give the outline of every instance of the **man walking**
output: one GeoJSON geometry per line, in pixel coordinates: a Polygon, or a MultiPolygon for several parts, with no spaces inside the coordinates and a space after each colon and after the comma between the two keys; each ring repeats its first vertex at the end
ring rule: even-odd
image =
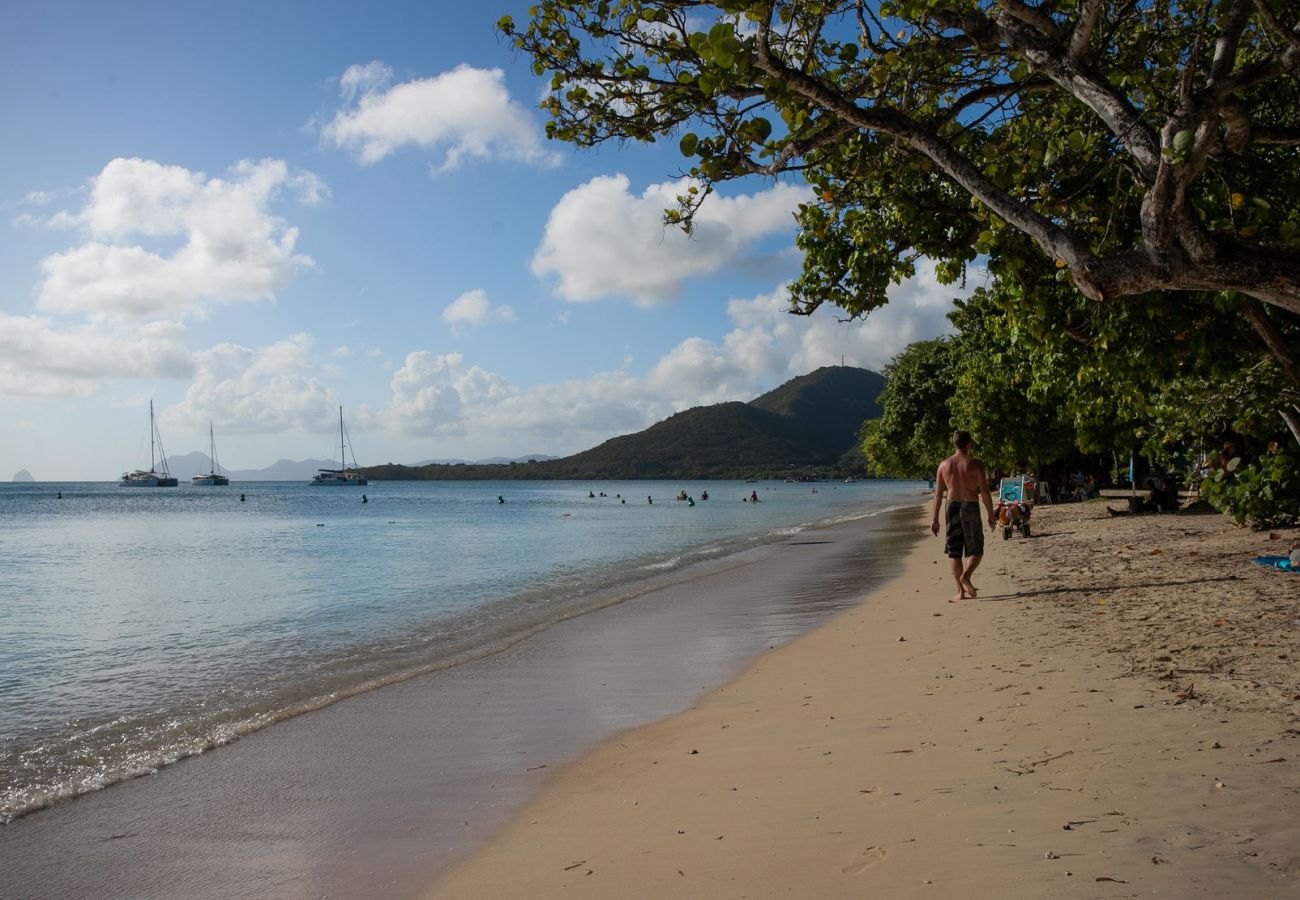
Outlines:
{"type": "Polygon", "coordinates": [[[956,600],[977,597],[977,591],[970,578],[982,560],[984,535],[979,506],[981,499],[987,510],[987,518],[990,528],[995,524],[995,513],[983,463],[969,454],[973,439],[969,431],[955,431],[952,440],[955,452],[939,464],[936,472],[932,532],[937,537],[940,531],[939,519],[943,498],[947,494],[945,551],[951,561],[951,569],[957,588],[956,600]]]}

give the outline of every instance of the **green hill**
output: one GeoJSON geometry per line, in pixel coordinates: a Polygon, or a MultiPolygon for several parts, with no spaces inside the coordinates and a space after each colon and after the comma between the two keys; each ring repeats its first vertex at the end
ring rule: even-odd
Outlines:
{"type": "Polygon", "coordinates": [[[875,401],[885,381],[882,376],[868,370],[839,366],[822,368],[792,380],[748,403],[732,402],[693,408],[676,414],[640,432],[616,437],[588,450],[560,459],[503,465],[467,464],[369,467],[363,470],[367,478],[423,480],[528,479],[636,479],[784,477],[865,474],[857,451],[857,433],[863,422],[880,414],[875,401]]]}

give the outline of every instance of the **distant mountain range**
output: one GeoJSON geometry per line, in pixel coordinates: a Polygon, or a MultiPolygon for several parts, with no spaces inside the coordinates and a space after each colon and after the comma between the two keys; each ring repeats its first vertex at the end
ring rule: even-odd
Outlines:
{"type": "Polygon", "coordinates": [[[588,479],[730,478],[865,475],[866,469],[858,447],[858,433],[864,421],[881,415],[876,400],[885,383],[882,375],[865,369],[838,366],[822,368],[794,379],[747,403],[733,402],[697,407],[678,413],[642,431],[610,439],[596,447],[570,456],[529,462],[511,461],[504,464],[428,463],[409,466],[391,464],[361,468],[368,479],[383,480],[588,479]]]}

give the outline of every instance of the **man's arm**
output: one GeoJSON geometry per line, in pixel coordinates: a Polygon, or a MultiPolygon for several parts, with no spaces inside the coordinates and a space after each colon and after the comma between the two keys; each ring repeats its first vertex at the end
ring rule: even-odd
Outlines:
{"type": "Polygon", "coordinates": [[[933,504],[933,516],[931,530],[933,535],[938,536],[940,532],[940,516],[942,501],[946,488],[944,476],[944,468],[942,464],[936,469],[935,483],[935,488],[933,504]]]}
{"type": "Polygon", "coordinates": [[[989,526],[992,527],[996,524],[996,516],[989,486],[987,474],[981,461],[979,465],[979,489],[980,497],[987,511],[989,526]]]}

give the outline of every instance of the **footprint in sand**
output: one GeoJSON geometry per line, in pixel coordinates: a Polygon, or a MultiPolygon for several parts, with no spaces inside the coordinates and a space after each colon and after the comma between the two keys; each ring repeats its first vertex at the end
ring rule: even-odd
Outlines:
{"type": "Polygon", "coordinates": [[[888,854],[883,848],[875,847],[868,847],[863,853],[863,859],[847,866],[842,869],[843,874],[852,876],[861,874],[869,868],[884,860],[888,854]]]}

